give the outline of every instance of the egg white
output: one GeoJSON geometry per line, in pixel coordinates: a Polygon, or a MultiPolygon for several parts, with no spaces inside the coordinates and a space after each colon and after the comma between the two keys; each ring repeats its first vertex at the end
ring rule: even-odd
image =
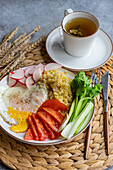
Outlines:
{"type": "Polygon", "coordinates": [[[8,102],[4,102],[3,97],[4,94],[6,90],[8,90],[10,87],[7,85],[2,85],[4,86],[0,86],[0,114],[3,119],[8,123],[12,125],[16,125],[18,123],[12,118],[10,118],[6,111],[9,110],[6,108],[10,105],[9,104],[8,102]]]}

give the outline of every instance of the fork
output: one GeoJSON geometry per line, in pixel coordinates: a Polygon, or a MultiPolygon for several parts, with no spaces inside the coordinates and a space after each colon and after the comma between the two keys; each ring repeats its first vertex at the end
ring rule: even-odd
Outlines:
{"type": "MultiPolygon", "coordinates": [[[[100,69],[96,69],[94,70],[93,68],[91,76],[92,81],[91,86],[93,86],[98,83],[100,83],[101,69],[99,70],[100,69]]],[[[90,139],[91,135],[92,123],[92,122],[91,120],[89,127],[88,128],[87,135],[86,144],[85,155],[85,159],[87,159],[88,152],[89,148],[90,139]]]]}

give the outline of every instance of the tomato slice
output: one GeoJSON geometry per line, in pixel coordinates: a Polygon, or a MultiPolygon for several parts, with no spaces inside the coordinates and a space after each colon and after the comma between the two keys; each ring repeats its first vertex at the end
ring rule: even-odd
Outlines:
{"type": "Polygon", "coordinates": [[[43,111],[44,110],[50,114],[52,116],[61,124],[63,122],[64,118],[64,117],[60,112],[56,111],[51,108],[45,107],[43,107],[43,111]]]}
{"type": "Polygon", "coordinates": [[[24,140],[35,140],[35,139],[32,132],[31,128],[29,128],[26,133],[24,137],[24,140]]]}
{"type": "Polygon", "coordinates": [[[28,122],[32,132],[33,132],[33,135],[36,141],[37,140],[38,141],[39,140],[39,136],[37,132],[36,128],[33,122],[31,115],[29,115],[28,118],[28,122]]]}
{"type": "Polygon", "coordinates": [[[45,127],[49,135],[49,139],[52,139],[50,140],[56,139],[56,135],[57,136],[54,131],[50,128],[46,122],[44,122],[45,127]]]}
{"type": "Polygon", "coordinates": [[[43,141],[49,137],[49,136],[46,130],[45,129],[43,124],[42,121],[37,118],[36,118],[35,114],[32,114],[32,118],[36,127],[37,132],[38,132],[40,142],[41,141],[43,141]]]}
{"type": "Polygon", "coordinates": [[[50,114],[45,111],[38,111],[37,114],[43,121],[47,123],[52,130],[56,132],[58,131],[60,125],[59,124],[50,114]]]}
{"type": "Polygon", "coordinates": [[[38,111],[44,110],[43,109],[43,107],[53,108],[51,109],[58,111],[60,110],[61,111],[66,111],[68,109],[66,105],[62,103],[55,99],[48,99],[50,100],[46,100],[38,109],[38,111]]]}

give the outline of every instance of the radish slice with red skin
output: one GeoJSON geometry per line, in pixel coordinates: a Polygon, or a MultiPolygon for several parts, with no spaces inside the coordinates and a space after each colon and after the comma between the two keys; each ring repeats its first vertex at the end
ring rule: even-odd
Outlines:
{"type": "Polygon", "coordinates": [[[42,77],[42,75],[40,67],[38,67],[34,70],[33,75],[33,79],[35,82],[39,81],[42,77]]]}
{"type": "Polygon", "coordinates": [[[61,68],[63,66],[61,64],[55,63],[50,63],[45,66],[45,71],[47,71],[61,68]]]}
{"type": "Polygon", "coordinates": [[[10,76],[15,73],[12,71],[10,71],[9,73],[9,77],[10,76]]]}
{"type": "Polygon", "coordinates": [[[15,74],[13,74],[9,77],[15,80],[18,80],[24,78],[24,70],[22,69],[18,69],[20,70],[17,70],[13,73],[15,74]]]}
{"type": "Polygon", "coordinates": [[[42,75],[43,74],[45,66],[44,65],[40,63],[40,64],[35,67],[35,68],[39,67],[41,71],[42,75]]]}
{"type": "Polygon", "coordinates": [[[32,67],[28,67],[25,71],[25,76],[26,78],[30,76],[28,75],[32,75],[35,68],[34,66],[32,67]]]}
{"type": "Polygon", "coordinates": [[[11,71],[9,73],[9,77],[8,84],[10,87],[14,87],[17,83],[17,80],[11,79],[10,76],[13,76],[11,75],[15,73],[11,71]]]}
{"type": "Polygon", "coordinates": [[[23,85],[26,85],[26,77],[23,78],[17,81],[23,85]]]}
{"type": "Polygon", "coordinates": [[[17,83],[17,80],[16,80],[9,78],[9,85],[10,87],[14,87],[17,83]]]}
{"type": "Polygon", "coordinates": [[[26,84],[27,88],[30,88],[34,83],[35,85],[34,79],[33,81],[32,76],[29,76],[26,80],[26,84]]]}

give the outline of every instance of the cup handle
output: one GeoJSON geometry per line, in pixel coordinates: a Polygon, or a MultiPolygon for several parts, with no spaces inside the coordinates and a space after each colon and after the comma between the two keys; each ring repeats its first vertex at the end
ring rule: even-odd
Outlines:
{"type": "Polygon", "coordinates": [[[64,11],[64,16],[66,16],[68,14],[73,12],[74,11],[70,8],[65,10],[64,11]]]}
{"type": "Polygon", "coordinates": [[[62,38],[63,36],[63,34],[62,29],[63,28],[59,27],[59,33],[62,38]]]}

